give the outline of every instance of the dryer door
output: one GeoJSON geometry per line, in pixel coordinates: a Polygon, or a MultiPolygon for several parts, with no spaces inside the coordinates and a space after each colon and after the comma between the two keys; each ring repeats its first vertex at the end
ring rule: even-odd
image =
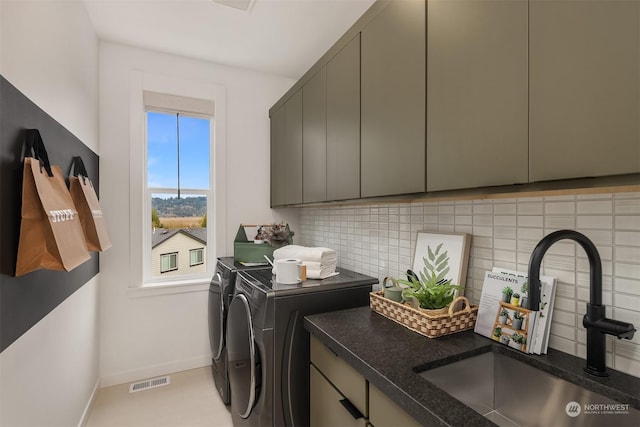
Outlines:
{"type": "Polygon", "coordinates": [[[255,403],[260,382],[258,377],[260,374],[258,366],[259,362],[256,352],[253,327],[249,302],[244,294],[237,294],[230,304],[227,321],[227,345],[229,377],[231,392],[231,409],[243,418],[248,418],[255,403]]]}
{"type": "Polygon", "coordinates": [[[224,347],[224,321],[225,311],[224,302],[222,276],[220,272],[216,272],[211,282],[209,292],[208,310],[209,318],[209,330],[210,344],[213,356],[216,361],[220,359],[223,347],[224,347]]]}

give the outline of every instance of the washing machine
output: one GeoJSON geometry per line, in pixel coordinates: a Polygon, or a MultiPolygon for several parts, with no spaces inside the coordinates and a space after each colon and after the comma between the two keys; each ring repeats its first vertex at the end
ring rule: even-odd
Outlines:
{"type": "Polygon", "coordinates": [[[216,387],[225,406],[230,404],[230,392],[228,378],[227,358],[225,329],[227,320],[227,313],[234,290],[237,272],[243,270],[257,270],[262,269],[271,271],[269,265],[248,267],[234,261],[234,257],[222,257],[217,259],[216,269],[210,284],[208,306],[209,332],[210,344],[212,352],[212,373],[216,387]]]}
{"type": "Polygon", "coordinates": [[[303,326],[303,319],[305,315],[355,307],[369,304],[369,294],[377,279],[347,270],[339,268],[337,276],[322,280],[308,280],[298,285],[287,285],[276,283],[270,271],[244,271],[238,273],[233,299],[229,307],[227,326],[227,348],[232,420],[235,427],[252,426],[309,426],[309,335],[303,326]]]}

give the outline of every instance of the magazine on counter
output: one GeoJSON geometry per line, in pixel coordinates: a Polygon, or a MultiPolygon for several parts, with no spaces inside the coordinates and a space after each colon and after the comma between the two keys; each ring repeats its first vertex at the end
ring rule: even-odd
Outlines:
{"type": "Polygon", "coordinates": [[[527,290],[527,274],[516,271],[494,268],[491,272],[486,272],[479,305],[478,316],[475,327],[475,332],[527,353],[544,354],[547,350],[552,308],[555,291],[555,278],[541,277],[542,288],[540,310],[536,312],[529,309],[527,290]]]}
{"type": "MultiPolygon", "coordinates": [[[[546,354],[548,346],[556,289],[556,278],[547,276],[540,276],[541,287],[540,304],[536,322],[536,329],[533,342],[536,346],[532,348],[534,354],[546,354]]],[[[517,276],[527,278],[527,273],[520,272],[494,267],[493,271],[513,276],[517,276]]],[[[525,285],[524,293],[526,298],[526,287],[525,285]]]]}

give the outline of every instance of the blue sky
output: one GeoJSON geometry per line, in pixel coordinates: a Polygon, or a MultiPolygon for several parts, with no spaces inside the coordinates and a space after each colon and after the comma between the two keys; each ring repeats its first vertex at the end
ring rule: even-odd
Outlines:
{"type": "MultiPolygon", "coordinates": [[[[176,115],[168,113],[147,112],[148,174],[147,181],[149,187],[162,187],[177,188],[177,169],[176,115]]],[[[205,189],[209,188],[209,154],[210,120],[179,115],[180,143],[180,188],[205,189]]]]}

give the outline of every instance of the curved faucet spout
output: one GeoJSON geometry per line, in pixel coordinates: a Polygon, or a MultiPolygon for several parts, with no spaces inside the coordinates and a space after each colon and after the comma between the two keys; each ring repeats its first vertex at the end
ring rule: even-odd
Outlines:
{"type": "Polygon", "coordinates": [[[606,318],[605,307],[602,303],[602,269],[600,256],[594,244],[584,234],[571,230],[561,230],[549,234],[542,239],[535,248],[530,259],[528,271],[528,296],[531,310],[540,311],[540,297],[541,293],[540,270],[543,257],[549,248],[558,241],[564,239],[573,240],[581,245],[587,255],[590,266],[590,301],[587,305],[586,313],[583,319],[583,325],[587,331],[587,365],[584,369],[587,373],[597,376],[607,376],[605,360],[606,349],[605,334],[613,335],[619,338],[631,339],[636,331],[633,324],[606,318]]]}
{"type": "Polygon", "coordinates": [[[546,236],[538,243],[533,252],[530,259],[528,271],[528,296],[530,309],[534,311],[539,311],[540,299],[540,267],[544,256],[549,248],[555,243],[560,240],[567,239],[573,240],[580,244],[586,252],[590,266],[590,303],[593,305],[602,305],[602,269],[601,258],[593,242],[584,235],[576,231],[570,230],[560,230],[551,233],[546,236]]]}

